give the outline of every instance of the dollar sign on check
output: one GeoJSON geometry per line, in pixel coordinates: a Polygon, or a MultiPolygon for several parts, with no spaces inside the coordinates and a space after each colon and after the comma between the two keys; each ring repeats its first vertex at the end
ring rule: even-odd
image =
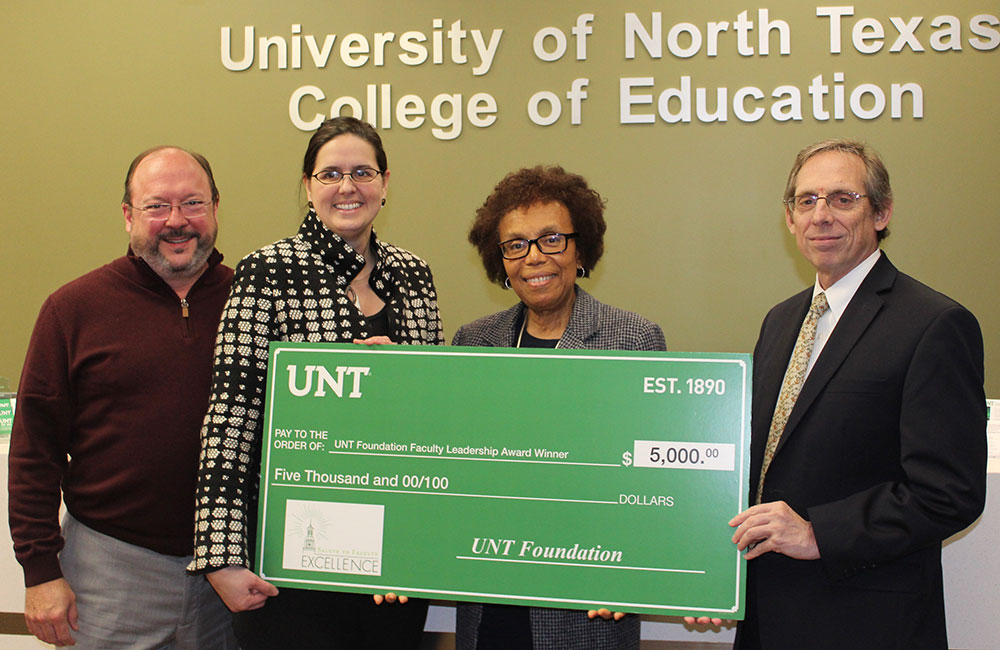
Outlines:
{"type": "Polygon", "coordinates": [[[626,466],[632,466],[632,457],[631,452],[627,451],[622,454],[622,464],[626,466]]]}

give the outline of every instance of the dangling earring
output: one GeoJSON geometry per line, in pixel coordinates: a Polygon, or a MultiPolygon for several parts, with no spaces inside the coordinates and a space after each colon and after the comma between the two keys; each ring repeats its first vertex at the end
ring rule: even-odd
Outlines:
{"type": "Polygon", "coordinates": [[[312,201],[308,201],[307,203],[309,208],[312,210],[314,209],[314,205],[313,205],[312,201]]]}
{"type": "Polygon", "coordinates": [[[581,278],[585,277],[586,276],[586,272],[582,266],[581,267],[577,267],[576,273],[576,277],[581,278]]]}
{"type": "Polygon", "coordinates": [[[387,199],[383,198],[381,200],[381,205],[384,206],[385,206],[386,202],[386,200],[387,199]]]}
{"type": "Polygon", "coordinates": [[[510,277],[508,277],[504,279],[503,288],[507,290],[511,289],[510,277]]]}

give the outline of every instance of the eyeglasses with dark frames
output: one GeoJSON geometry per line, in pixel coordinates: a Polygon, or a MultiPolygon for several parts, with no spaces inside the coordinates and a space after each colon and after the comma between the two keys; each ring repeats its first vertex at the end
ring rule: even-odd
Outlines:
{"type": "Polygon", "coordinates": [[[503,258],[510,260],[525,258],[529,253],[531,245],[535,245],[540,252],[547,255],[559,254],[566,250],[570,239],[577,237],[577,233],[549,233],[534,239],[513,239],[502,242],[499,245],[503,258]]]}

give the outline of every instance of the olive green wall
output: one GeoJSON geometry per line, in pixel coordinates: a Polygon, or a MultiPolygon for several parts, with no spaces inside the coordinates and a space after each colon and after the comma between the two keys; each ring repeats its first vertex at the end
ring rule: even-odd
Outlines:
{"type": "MultiPolygon", "coordinates": [[[[777,32],[768,39],[769,54],[759,54],[759,7],[728,1],[700,4],[649,0],[570,2],[383,2],[379,3],[134,1],[88,3],[6,2],[0,31],[3,98],[0,102],[3,296],[0,374],[16,385],[34,318],[45,296],[67,281],[123,253],[127,242],[119,204],[125,168],[136,153],[154,144],[175,143],[202,152],[213,162],[222,194],[219,247],[233,266],[246,252],[294,232],[303,212],[297,172],[308,136],[288,116],[293,91],[308,84],[322,89],[327,99],[306,98],[300,106],[307,119],[343,95],[366,101],[367,84],[391,84],[392,102],[412,93],[429,105],[436,95],[490,93],[498,107],[494,125],[476,128],[466,117],[460,136],[449,141],[434,136],[431,124],[405,130],[392,113],[392,127],[383,130],[392,173],[388,203],[375,223],[381,237],[421,254],[434,268],[447,337],[462,323],[512,304],[515,296],[488,285],[465,235],[475,209],[505,172],[526,165],[555,162],[586,176],[608,200],[606,254],[593,277],[580,284],[604,301],[640,312],[662,325],[672,350],[751,351],[765,310],[813,281],[783,224],[780,197],[795,151],[812,141],[840,135],[866,139],[885,155],[898,197],[886,251],[898,267],[962,302],[979,317],[986,339],[987,395],[1000,398],[998,233],[996,201],[1000,91],[997,27],[978,14],[999,14],[995,1],[857,2],[852,15],[836,21],[817,15],[816,5],[787,0],[768,3],[769,19],[787,21],[791,52],[782,56],[777,32]],[[830,89],[822,104],[831,111],[837,86],[849,96],[860,85],[916,84],[923,93],[923,118],[915,118],[912,97],[903,101],[901,118],[861,119],[848,108],[843,119],[816,119],[808,88],[819,74],[830,89]],[[707,92],[714,111],[716,87],[728,90],[728,121],[670,123],[656,116],[656,96],[680,85],[682,75],[707,92]],[[279,70],[274,46],[265,71],[256,52],[252,68],[234,72],[223,65],[221,27],[232,27],[231,59],[241,59],[245,27],[253,25],[256,38],[277,36],[301,45],[302,66],[279,70]],[[349,32],[374,37],[392,31],[383,65],[345,66],[339,46],[349,32]],[[473,73],[480,60],[470,31],[454,52],[447,33],[458,19],[465,30],[504,30],[488,73],[473,73]],[[631,112],[655,116],[652,124],[620,124],[620,78],[653,77],[653,84],[630,93],[654,95],[652,104],[634,105],[631,112]],[[409,30],[442,40],[442,64],[404,65],[399,39],[409,30]],[[653,12],[661,12],[663,57],[654,59],[636,38],[636,56],[626,59],[626,14],[634,13],[645,31],[653,32],[653,12]],[[538,90],[562,97],[562,118],[550,127],[532,123],[525,106],[538,90]],[[543,62],[531,50],[536,31],[558,26],[567,37],[567,52],[559,61],[543,62]],[[680,23],[694,24],[706,40],[692,57],[673,56],[667,42],[671,28],[680,23]],[[779,121],[771,115],[772,91],[787,84],[801,92],[802,120],[779,121]],[[862,55],[851,41],[855,23],[874,18],[885,30],[881,51],[862,55]],[[730,104],[738,88],[759,87],[765,98],[745,101],[745,110],[766,109],[759,122],[741,121],[730,104]],[[304,37],[313,35],[321,47],[327,34],[337,34],[327,66],[315,65],[304,37]],[[587,79],[579,124],[572,124],[567,93],[575,79],[587,79]],[[577,60],[577,38],[572,31],[581,13],[593,13],[584,60],[577,60]],[[708,22],[729,21],[714,56],[708,55],[708,22]],[[754,24],[741,55],[734,24],[742,10],[754,24]],[[902,26],[922,16],[910,45],[891,53],[902,26]],[[958,39],[949,41],[935,16],[955,16],[958,39]],[[831,53],[831,22],[842,25],[841,53],[831,53]],[[953,43],[961,50],[936,51],[953,43]]],[[[688,27],[674,48],[691,46],[688,27]]],[[[869,94],[860,109],[873,108],[869,94]]]]}

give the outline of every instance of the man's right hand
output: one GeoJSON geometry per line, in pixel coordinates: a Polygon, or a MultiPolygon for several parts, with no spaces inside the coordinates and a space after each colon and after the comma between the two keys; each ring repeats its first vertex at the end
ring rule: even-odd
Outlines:
{"type": "Polygon", "coordinates": [[[25,605],[25,619],[29,631],[44,642],[59,646],[76,645],[69,629],[78,630],[78,614],[75,601],[75,595],[64,577],[26,588],[25,605]]]}
{"type": "Polygon", "coordinates": [[[246,568],[233,566],[225,568],[206,574],[206,578],[229,609],[234,612],[254,610],[263,607],[268,597],[276,596],[278,592],[277,588],[259,577],[246,568]]]}

